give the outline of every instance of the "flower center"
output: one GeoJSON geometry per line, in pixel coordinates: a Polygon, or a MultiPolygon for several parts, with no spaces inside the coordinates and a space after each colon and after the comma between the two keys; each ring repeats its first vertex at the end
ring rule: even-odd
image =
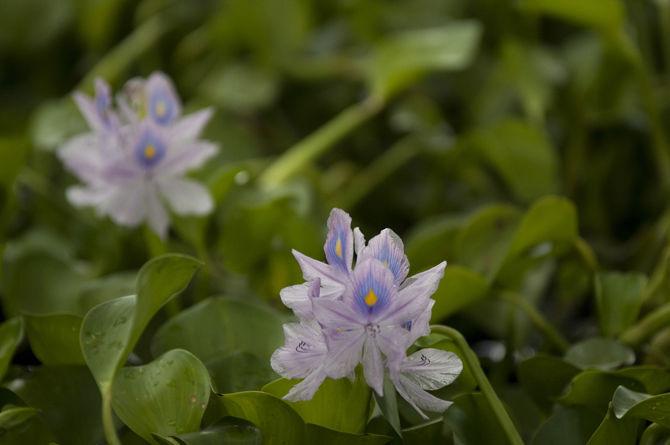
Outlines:
{"type": "Polygon", "coordinates": [[[146,159],[150,160],[156,156],[156,149],[153,144],[147,144],[144,150],[144,155],[146,159]]]}
{"type": "Polygon", "coordinates": [[[374,306],[378,300],[378,298],[376,294],[373,289],[369,289],[369,290],[365,297],[364,298],[365,304],[370,307],[374,306]]]}
{"type": "Polygon", "coordinates": [[[341,240],[342,239],[338,238],[335,247],[335,254],[340,258],[342,258],[342,245],[341,240]]]}
{"type": "Polygon", "coordinates": [[[370,323],[366,325],[366,332],[372,337],[376,337],[376,335],[380,333],[381,330],[379,325],[377,324],[370,323]]]}
{"type": "Polygon", "coordinates": [[[162,100],[161,100],[157,102],[155,109],[156,115],[159,117],[163,117],[166,115],[167,111],[167,107],[164,101],[162,100]]]}

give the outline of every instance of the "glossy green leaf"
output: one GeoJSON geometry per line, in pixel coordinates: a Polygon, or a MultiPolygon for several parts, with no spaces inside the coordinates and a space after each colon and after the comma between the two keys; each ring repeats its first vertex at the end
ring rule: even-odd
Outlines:
{"type": "Polygon", "coordinates": [[[213,386],[216,392],[221,393],[227,393],[244,391],[259,390],[266,384],[277,378],[276,374],[272,369],[268,360],[262,359],[252,353],[244,351],[240,351],[209,360],[205,365],[210,372],[213,386]]]}
{"type": "MultiPolygon", "coordinates": [[[[326,379],[319,388],[311,400],[298,402],[287,402],[302,418],[306,422],[342,432],[358,434],[363,433],[369,414],[371,391],[360,374],[353,383],[348,379],[326,379]]],[[[298,382],[294,380],[279,379],[263,387],[263,391],[270,393],[278,397],[283,397],[298,382]]]]}
{"type": "MultiPolygon", "coordinates": [[[[89,370],[83,366],[40,366],[9,382],[6,386],[16,393],[28,406],[39,410],[39,415],[59,443],[77,445],[88,445],[99,442],[102,438],[102,427],[100,419],[100,396],[89,370]]],[[[39,425],[33,425],[34,433],[41,434],[39,425]]],[[[47,443],[45,442],[25,442],[29,443],[47,443]]]]}
{"type": "Polygon", "coordinates": [[[461,395],[453,399],[453,404],[448,408],[444,415],[444,420],[452,429],[456,437],[461,443],[468,444],[507,444],[506,436],[484,396],[480,393],[470,393],[461,395]]]}
{"type": "Polygon", "coordinates": [[[262,392],[250,391],[223,395],[219,398],[226,412],[230,415],[248,420],[258,427],[261,431],[266,445],[274,445],[303,444],[305,436],[304,423],[300,416],[283,401],[269,394],[262,392]]]}
{"type": "Polygon", "coordinates": [[[597,274],[595,282],[599,322],[601,331],[605,336],[617,336],[636,321],[642,304],[642,294],[647,282],[646,276],[638,273],[620,273],[611,272],[597,274]]]}
{"type": "Polygon", "coordinates": [[[480,24],[472,20],[451,23],[441,27],[407,31],[385,40],[380,47],[376,49],[368,67],[369,82],[375,96],[384,99],[391,97],[408,86],[423,74],[435,70],[456,70],[465,68],[471,62],[475,55],[481,32],[480,24]]]}
{"type": "Polygon", "coordinates": [[[305,426],[305,445],[311,444],[330,445],[350,444],[353,445],[382,445],[390,442],[392,438],[387,436],[374,434],[358,435],[332,430],[321,426],[307,423],[305,426]]]}
{"type": "Polygon", "coordinates": [[[633,364],[635,356],[633,350],[617,341],[612,339],[602,338],[591,338],[573,345],[565,354],[565,360],[583,369],[594,368],[604,370],[610,370],[625,365],[633,364]]]}
{"type": "Polygon", "coordinates": [[[579,0],[524,0],[519,4],[522,8],[527,10],[546,14],[585,25],[612,31],[622,26],[625,18],[625,12],[623,4],[620,0],[595,0],[591,2],[583,2],[579,0]]]}
{"type": "Polygon", "coordinates": [[[587,445],[627,445],[635,443],[637,438],[637,432],[641,423],[634,418],[630,418],[622,419],[615,416],[610,407],[605,417],[587,443],[587,445]]]}
{"type": "Polygon", "coordinates": [[[380,395],[375,392],[372,393],[376,402],[377,406],[381,412],[383,417],[393,429],[398,436],[402,438],[402,429],[400,421],[399,411],[396,390],[387,374],[384,378],[383,395],[380,395]]]}
{"type": "Polygon", "coordinates": [[[524,216],[517,230],[510,248],[509,255],[514,256],[542,243],[571,243],[577,240],[578,235],[577,216],[575,206],[567,199],[555,196],[547,196],[535,202],[524,216]]]}
{"type": "Polygon", "coordinates": [[[8,408],[3,408],[0,412],[0,429],[4,430],[4,431],[12,429],[22,424],[30,419],[39,412],[37,409],[29,407],[12,407],[8,408]]]}
{"type": "Polygon", "coordinates": [[[167,436],[177,435],[198,430],[209,399],[210,391],[210,383],[208,371],[196,357],[187,351],[176,349],[166,353],[147,365],[121,368],[115,380],[113,388],[112,405],[119,418],[137,434],[152,443],[151,433],[167,436]]]}
{"type": "Polygon", "coordinates": [[[586,443],[589,438],[598,427],[601,422],[603,415],[590,409],[580,406],[565,407],[561,405],[556,405],[552,414],[541,426],[533,437],[531,445],[581,445],[586,443]]]}
{"type": "Polygon", "coordinates": [[[263,445],[263,440],[262,435],[259,429],[253,424],[245,420],[231,417],[224,417],[224,418],[207,427],[197,432],[182,434],[169,438],[154,434],[153,437],[160,442],[159,438],[164,440],[166,444],[175,445],[219,445],[223,444],[238,445],[263,445]],[[169,442],[170,439],[175,442],[169,442]]]}
{"type": "Polygon", "coordinates": [[[180,255],[171,254],[156,258],[145,264],[138,274],[136,290],[137,294],[111,300],[94,307],[85,317],[82,325],[80,339],[82,350],[86,361],[103,393],[108,390],[118,369],[125,361],[149,321],[160,308],[171,298],[183,290],[188,284],[200,264],[194,259],[180,255]]]}
{"type": "Polygon", "coordinates": [[[165,323],[155,335],[152,341],[152,352],[156,355],[173,348],[182,348],[190,351],[205,363],[223,356],[242,351],[249,352],[264,360],[268,361],[275,349],[281,345],[283,336],[282,325],[283,320],[276,311],[260,304],[231,298],[213,297],[185,310],[165,323]]]}
{"type": "Polygon", "coordinates": [[[519,120],[505,120],[487,128],[476,131],[471,140],[477,153],[484,162],[498,174],[512,194],[519,200],[523,202],[530,202],[544,195],[558,192],[558,163],[556,154],[543,130],[529,123],[519,120]],[[518,174],[521,170],[525,174],[518,174]]]}
{"type": "Polygon", "coordinates": [[[542,355],[538,355],[520,363],[518,367],[518,377],[520,382],[536,403],[547,411],[552,407],[555,400],[560,397],[564,390],[570,382],[580,371],[577,367],[557,357],[542,355]]]}
{"type": "Polygon", "coordinates": [[[559,400],[561,404],[571,405],[587,406],[598,411],[604,416],[608,406],[617,387],[624,386],[636,390],[644,390],[643,384],[637,380],[614,372],[607,372],[595,370],[586,370],[574,377],[566,391],[559,400]]]}
{"type": "Polygon", "coordinates": [[[467,268],[456,265],[451,265],[446,268],[444,276],[437,290],[432,297],[435,301],[432,311],[432,322],[438,322],[455,313],[472,303],[477,301],[486,296],[489,290],[488,282],[484,276],[467,268]]]}
{"type": "Polygon", "coordinates": [[[77,315],[67,314],[53,314],[49,315],[24,315],[27,336],[33,352],[44,365],[80,365],[85,363],[81,350],[79,339],[81,325],[83,318],[77,315]]]}
{"type": "Polygon", "coordinates": [[[404,443],[408,445],[417,445],[443,443],[446,439],[443,437],[444,421],[442,417],[438,417],[425,423],[402,429],[402,435],[404,443]]]}
{"type": "Polygon", "coordinates": [[[22,319],[17,317],[4,322],[0,326],[0,380],[4,377],[15,351],[23,337],[23,324],[22,319]]]}
{"type": "Polygon", "coordinates": [[[625,417],[630,417],[640,419],[648,420],[670,429],[670,393],[660,394],[655,396],[648,394],[634,391],[625,387],[621,386],[616,389],[612,401],[613,411],[617,419],[621,419],[625,417]]]}

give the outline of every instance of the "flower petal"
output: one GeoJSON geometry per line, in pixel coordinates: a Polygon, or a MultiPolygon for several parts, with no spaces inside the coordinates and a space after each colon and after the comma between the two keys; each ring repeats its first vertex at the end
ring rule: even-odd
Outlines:
{"type": "Polygon", "coordinates": [[[161,72],[154,72],[147,80],[145,86],[145,91],[147,103],[147,113],[157,124],[165,126],[172,124],[181,114],[181,102],[169,77],[161,72]]]}
{"type": "Polygon", "coordinates": [[[199,168],[208,160],[218,152],[218,148],[216,144],[207,141],[199,140],[193,141],[171,141],[167,151],[166,157],[158,168],[158,174],[162,176],[179,176],[191,170],[199,168]]]}
{"type": "Polygon", "coordinates": [[[274,352],[271,359],[271,363],[272,369],[280,375],[287,378],[304,378],[313,371],[318,368],[323,364],[323,359],[327,351],[325,340],[319,326],[313,323],[291,323],[284,325],[285,344],[274,352]]]}
{"type": "Polygon", "coordinates": [[[371,321],[376,320],[379,316],[384,314],[387,309],[395,298],[397,293],[393,284],[393,276],[389,269],[376,259],[369,259],[361,264],[358,263],[353,273],[353,304],[356,311],[371,321]]]}
{"type": "Polygon", "coordinates": [[[280,297],[285,306],[291,309],[299,318],[307,320],[314,318],[312,303],[312,298],[318,298],[320,295],[320,279],[317,278],[311,282],[301,284],[287,287],[280,290],[280,297]]]}
{"type": "Polygon", "coordinates": [[[311,400],[315,393],[326,378],[326,374],[320,370],[316,370],[308,375],[306,378],[296,385],[291,388],[291,390],[282,399],[295,402],[300,401],[311,400]]]}
{"type": "Polygon", "coordinates": [[[440,413],[445,411],[452,403],[438,398],[430,394],[424,390],[417,384],[407,378],[403,373],[399,375],[391,375],[391,378],[397,391],[424,419],[428,419],[423,410],[440,413]]]}
{"type": "Polygon", "coordinates": [[[454,353],[437,349],[427,348],[418,351],[412,354],[403,361],[400,366],[400,372],[415,383],[419,385],[422,389],[433,390],[439,389],[451,383],[459,376],[463,369],[463,365],[459,357],[454,353]]]}
{"type": "Polygon", "coordinates": [[[381,396],[383,392],[384,364],[382,358],[381,353],[374,338],[367,336],[363,348],[363,361],[364,375],[367,383],[372,388],[381,396]]]}
{"type": "Polygon", "coordinates": [[[368,321],[366,316],[353,309],[351,305],[347,302],[339,300],[327,299],[323,297],[313,300],[313,311],[316,319],[324,328],[331,328],[338,331],[350,329],[356,329],[361,328],[366,325],[368,321]]]}
{"type": "Polygon", "coordinates": [[[346,330],[325,330],[328,349],[328,353],[324,362],[324,370],[329,377],[336,379],[352,375],[356,367],[361,361],[363,347],[366,337],[364,328],[360,326],[346,330]]]}
{"type": "Polygon", "coordinates": [[[320,296],[324,298],[338,298],[345,292],[347,277],[329,265],[305,255],[296,250],[291,250],[302,271],[305,281],[312,281],[316,279],[320,280],[321,287],[320,296]]]}
{"type": "Polygon", "coordinates": [[[179,119],[170,127],[169,131],[171,140],[193,140],[197,139],[211,118],[214,110],[210,107],[187,115],[179,119]]]}
{"type": "Polygon", "coordinates": [[[359,256],[366,245],[365,237],[361,230],[357,227],[353,229],[354,243],[354,247],[356,255],[359,256]]]}
{"type": "Polygon", "coordinates": [[[150,228],[162,239],[166,239],[169,222],[169,217],[158,195],[158,192],[154,186],[150,186],[146,188],[145,199],[147,210],[147,220],[150,228]]]}
{"type": "Polygon", "coordinates": [[[78,177],[82,181],[93,184],[97,184],[101,183],[101,172],[104,166],[103,159],[101,155],[102,151],[97,148],[101,139],[94,133],[86,133],[69,139],[57,152],[58,156],[68,170],[78,177]]]}
{"type": "Polygon", "coordinates": [[[136,226],[143,221],[147,214],[147,208],[145,199],[146,191],[145,185],[141,182],[135,182],[125,186],[117,187],[113,190],[105,201],[101,203],[99,208],[102,213],[108,215],[117,224],[132,227],[136,226]]]}
{"type": "Polygon", "coordinates": [[[369,258],[374,258],[380,261],[390,269],[394,277],[394,283],[398,286],[407,276],[409,269],[409,262],[404,252],[404,247],[402,241],[399,236],[389,229],[384,229],[380,234],[372,238],[368,243],[367,247],[360,252],[359,262],[369,258]]]}
{"type": "Polygon", "coordinates": [[[401,287],[388,312],[384,317],[385,323],[396,324],[402,324],[408,321],[416,319],[426,308],[429,303],[430,298],[437,288],[438,285],[443,276],[446,262],[443,262],[428,270],[415,275],[406,280],[401,287]]]}
{"type": "Polygon", "coordinates": [[[351,271],[353,258],[353,234],[351,228],[351,217],[341,209],[333,208],[327,221],[328,232],[324,248],[326,257],[329,264],[346,274],[351,271]]]}
{"type": "Polygon", "coordinates": [[[204,186],[197,182],[192,180],[180,178],[167,178],[159,180],[158,185],[160,191],[163,196],[175,213],[182,214],[205,215],[212,211],[214,204],[211,196],[208,190],[204,186]]]}

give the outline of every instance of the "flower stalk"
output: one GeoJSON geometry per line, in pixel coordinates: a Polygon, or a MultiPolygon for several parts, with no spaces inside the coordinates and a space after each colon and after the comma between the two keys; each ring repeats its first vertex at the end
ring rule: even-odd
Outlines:
{"type": "Polygon", "coordinates": [[[439,325],[431,325],[431,332],[442,334],[450,338],[456,345],[461,353],[461,358],[474,377],[482,393],[486,399],[495,415],[507,438],[509,444],[514,445],[523,445],[523,441],[514,424],[494,390],[481,367],[478,358],[469,346],[467,342],[460,332],[450,327],[439,325]]]}

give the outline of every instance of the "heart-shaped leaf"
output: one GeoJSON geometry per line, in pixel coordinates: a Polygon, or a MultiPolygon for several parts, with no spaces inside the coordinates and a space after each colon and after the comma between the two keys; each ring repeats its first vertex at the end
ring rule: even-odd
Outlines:
{"type": "Polygon", "coordinates": [[[642,303],[642,294],[647,282],[647,277],[639,273],[621,273],[609,272],[597,274],[595,282],[596,296],[599,323],[602,334],[606,336],[616,336],[634,323],[639,313],[642,303]]]}
{"type": "Polygon", "coordinates": [[[149,442],[155,443],[151,435],[153,433],[165,436],[177,435],[198,430],[209,399],[210,391],[209,374],[204,365],[192,354],[187,351],[177,349],[168,352],[147,365],[122,368],[115,379],[113,389],[112,404],[118,417],[137,434],[149,442]]]}
{"type": "Polygon", "coordinates": [[[625,417],[631,417],[651,421],[670,429],[670,393],[660,394],[655,396],[648,394],[634,391],[626,387],[620,386],[615,391],[612,401],[613,411],[617,419],[621,419],[625,417]]]}
{"type": "MultiPolygon", "coordinates": [[[[298,402],[287,402],[303,419],[307,423],[315,424],[339,431],[357,434],[363,433],[369,414],[371,391],[360,374],[353,383],[348,379],[326,379],[314,395],[311,400],[298,402]]],[[[263,391],[270,393],[278,397],[283,397],[298,382],[294,380],[279,379],[263,387],[263,391]]]]}
{"type": "Polygon", "coordinates": [[[164,436],[160,436],[155,434],[153,436],[158,442],[170,445],[219,445],[223,444],[248,445],[263,445],[263,440],[262,435],[259,429],[252,423],[243,419],[231,417],[226,417],[216,422],[203,430],[196,432],[183,434],[169,438],[164,436]]]}
{"type": "Polygon", "coordinates": [[[583,369],[596,368],[594,369],[609,370],[614,369],[623,365],[628,365],[633,363],[635,359],[635,355],[632,349],[613,339],[601,338],[592,338],[573,345],[565,354],[565,360],[570,363],[583,369]]]}
{"type": "Polygon", "coordinates": [[[11,319],[0,325],[0,380],[4,377],[10,362],[17,347],[21,341],[23,336],[23,324],[21,318],[17,317],[11,319]]]}
{"type": "Polygon", "coordinates": [[[80,330],[83,318],[77,315],[68,314],[31,315],[23,314],[26,326],[26,333],[33,352],[44,365],[80,365],[85,364],[79,341],[80,330]]]}

